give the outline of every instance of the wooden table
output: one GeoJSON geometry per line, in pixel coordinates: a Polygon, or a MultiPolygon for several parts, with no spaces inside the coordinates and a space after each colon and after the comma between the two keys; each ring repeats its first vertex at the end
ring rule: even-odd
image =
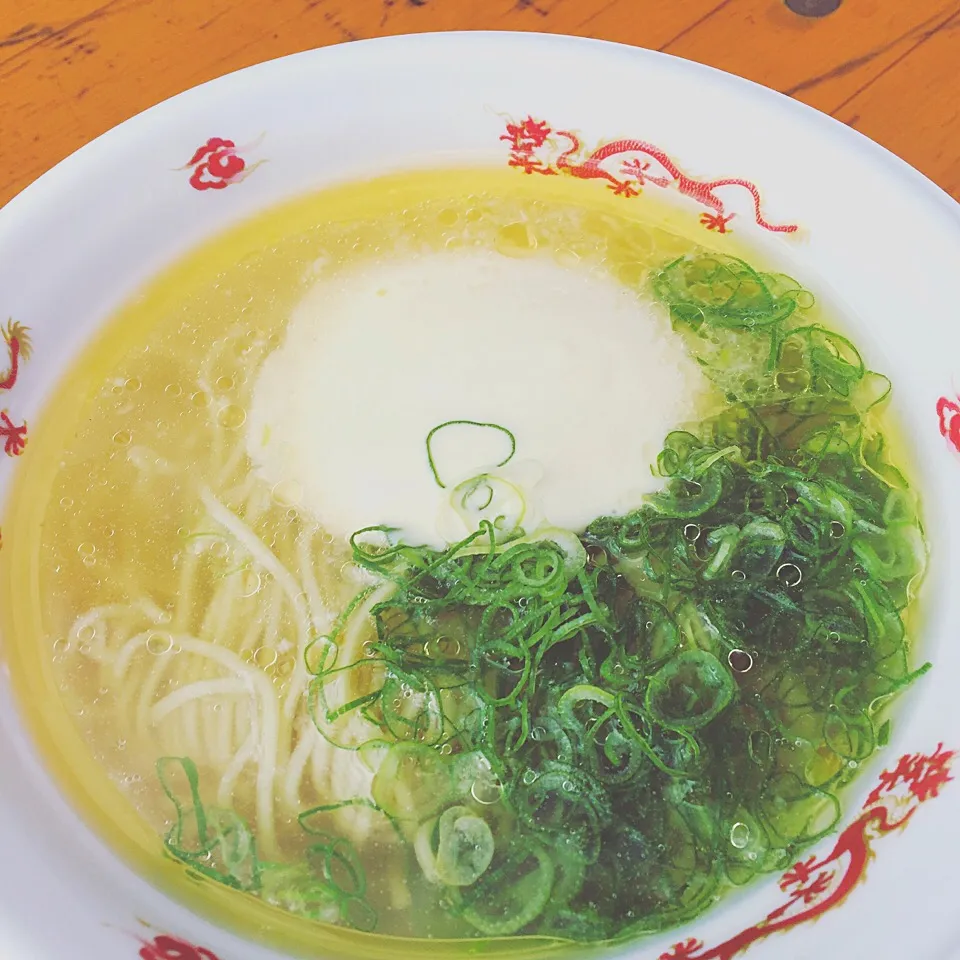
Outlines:
{"type": "MultiPolygon", "coordinates": [[[[835,11],[818,17],[797,15],[780,0],[0,0],[0,204],[85,142],[150,105],[210,78],[263,60],[317,46],[388,34],[455,29],[500,29],[569,33],[641,45],[707,63],[781,90],[835,116],[898,153],[955,196],[960,198],[960,150],[960,101],[960,0],[844,0],[835,11]]],[[[788,0],[795,7],[830,9],[838,0],[788,0]]]]}

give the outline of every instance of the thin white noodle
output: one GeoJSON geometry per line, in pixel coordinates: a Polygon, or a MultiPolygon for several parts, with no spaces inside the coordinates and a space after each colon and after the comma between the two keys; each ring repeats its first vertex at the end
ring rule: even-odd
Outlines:
{"type": "MultiPolygon", "coordinates": [[[[220,577],[214,581],[212,597],[208,603],[196,636],[201,640],[216,643],[218,639],[217,632],[218,624],[224,620],[224,612],[229,613],[229,583],[224,578],[220,577]]],[[[185,705],[178,718],[182,729],[183,741],[191,754],[201,754],[201,740],[209,746],[207,718],[202,716],[207,705],[192,700],[185,705]]],[[[201,658],[178,660],[178,667],[183,666],[178,677],[181,686],[194,682],[200,682],[209,677],[212,665],[208,660],[201,658]]]]}
{"type": "Polygon", "coordinates": [[[224,593],[224,585],[222,579],[215,582],[213,595],[207,605],[199,627],[196,632],[196,637],[212,641],[215,637],[214,626],[218,616],[224,593]]]}
{"type": "Polygon", "coordinates": [[[287,681],[287,691],[283,705],[283,716],[290,722],[296,714],[302,707],[307,688],[311,679],[301,658],[298,657],[295,662],[293,671],[287,681]]]}
{"type": "Polygon", "coordinates": [[[310,547],[312,537],[309,531],[304,530],[296,540],[298,564],[306,595],[309,609],[310,619],[316,633],[321,634],[329,630],[335,617],[326,607],[322,601],[318,583],[316,579],[310,547]]]}
{"type": "Polygon", "coordinates": [[[265,515],[271,506],[271,491],[263,484],[258,484],[251,487],[249,494],[244,505],[243,514],[246,523],[251,527],[265,515]]]}
{"type": "MultiPolygon", "coordinates": [[[[232,698],[228,695],[218,700],[208,697],[204,697],[196,702],[197,711],[199,716],[200,732],[203,743],[203,755],[211,762],[215,762],[219,755],[218,750],[219,715],[224,702],[229,702],[232,698]]],[[[216,678],[198,682],[219,682],[216,678]]]]}
{"type": "MultiPolygon", "coordinates": [[[[311,781],[317,794],[334,802],[340,799],[364,796],[369,798],[372,775],[362,764],[354,751],[335,747],[323,738],[318,732],[311,751],[311,781]]],[[[354,841],[360,843],[366,840],[375,828],[384,824],[378,814],[360,805],[341,808],[333,814],[341,829],[348,831],[354,841]]]]}
{"type": "MultiPolygon", "coordinates": [[[[232,632],[231,624],[235,622],[234,612],[239,598],[241,580],[239,576],[242,572],[238,571],[227,576],[219,586],[215,601],[217,612],[211,623],[211,640],[225,646],[231,646],[230,641],[232,632]]],[[[217,735],[221,727],[218,708],[222,711],[223,703],[211,702],[208,698],[185,711],[184,720],[199,724],[199,729],[206,746],[207,755],[211,758],[218,756],[219,745],[217,735]]]]}
{"type": "MultiPolygon", "coordinates": [[[[180,712],[178,718],[178,727],[181,733],[181,740],[183,744],[183,751],[192,756],[198,756],[202,754],[200,721],[199,714],[199,704],[195,701],[188,701],[180,712]]],[[[186,678],[181,678],[181,684],[184,679],[196,678],[196,682],[202,682],[201,678],[207,665],[202,660],[198,666],[188,662],[188,674],[186,678]],[[193,670],[189,670],[189,666],[193,666],[193,670]]]]}
{"type": "MultiPolygon", "coordinates": [[[[237,716],[238,711],[249,709],[246,701],[227,700],[213,705],[209,735],[213,742],[212,753],[225,761],[234,753],[234,743],[242,743],[248,734],[247,726],[242,729],[237,716]],[[237,733],[234,738],[235,728],[237,733]]],[[[233,606],[236,618],[247,623],[243,640],[239,646],[233,648],[241,655],[254,645],[263,625],[257,609],[248,610],[249,603],[248,598],[240,597],[233,606]]]]}
{"type": "Polygon", "coordinates": [[[239,701],[236,705],[234,714],[235,726],[234,732],[235,738],[235,742],[244,742],[253,727],[255,720],[255,712],[251,710],[251,706],[249,701],[239,701]]]}
{"type": "Polygon", "coordinates": [[[233,615],[235,604],[239,598],[241,582],[238,571],[225,578],[218,593],[216,615],[211,624],[211,635],[215,642],[225,642],[229,632],[229,626],[234,619],[233,615]]]}
{"type": "MultiPolygon", "coordinates": [[[[147,650],[147,643],[151,637],[159,637],[166,641],[171,649],[174,643],[172,634],[169,630],[152,629],[146,631],[142,631],[136,634],[124,643],[113,660],[112,665],[113,676],[115,681],[122,681],[130,665],[133,658],[138,652],[147,650]]],[[[160,658],[167,654],[159,654],[160,658]]]]}
{"type": "Polygon", "coordinates": [[[211,755],[215,763],[222,763],[227,761],[231,754],[232,743],[231,736],[234,724],[234,699],[227,699],[216,704],[215,720],[212,725],[214,729],[211,733],[211,755]]]}
{"type": "Polygon", "coordinates": [[[236,782],[246,764],[255,758],[257,750],[257,728],[252,728],[247,738],[242,744],[228,764],[218,785],[217,798],[218,805],[225,807],[231,806],[236,782]]]}
{"type": "Polygon", "coordinates": [[[370,611],[375,605],[389,598],[397,590],[397,585],[391,581],[385,581],[372,592],[358,609],[354,611],[344,628],[339,646],[338,665],[346,665],[361,659],[363,653],[362,648],[365,633],[369,634],[372,630],[372,624],[369,617],[370,611]]]}
{"type": "Polygon", "coordinates": [[[260,646],[276,651],[280,636],[280,625],[282,613],[283,596],[281,590],[280,585],[275,582],[269,596],[269,600],[265,617],[261,614],[264,626],[262,639],[260,646]]]}
{"type": "Polygon", "coordinates": [[[151,721],[157,725],[167,716],[191,701],[214,696],[225,696],[248,695],[252,693],[248,682],[231,678],[198,681],[178,688],[155,703],[151,710],[151,721]]]}
{"type": "MultiPolygon", "coordinates": [[[[221,498],[225,504],[243,504],[247,502],[250,495],[254,488],[256,481],[256,477],[252,471],[245,474],[242,480],[222,493],[221,498]]],[[[245,508],[242,512],[249,520],[250,514],[245,508]]]]}
{"type": "Polygon", "coordinates": [[[165,674],[172,661],[171,657],[159,657],[151,666],[147,677],[142,683],[136,709],[135,726],[139,736],[143,739],[149,738],[151,732],[150,713],[150,707],[157,689],[165,678],[165,674]]]}
{"type": "Polygon", "coordinates": [[[268,856],[277,856],[274,814],[274,782],[277,770],[277,759],[279,716],[279,706],[277,694],[269,679],[260,671],[247,665],[234,652],[193,637],[183,636],[175,639],[183,651],[207,658],[219,664],[238,676],[248,679],[252,688],[259,696],[260,702],[259,745],[258,754],[260,762],[257,775],[256,798],[256,809],[258,838],[268,856]]]}
{"type": "Polygon", "coordinates": [[[335,748],[321,736],[318,741],[314,744],[310,754],[311,780],[319,796],[331,796],[331,778],[333,770],[332,757],[332,752],[335,748]]]}
{"type": "MultiPolygon", "coordinates": [[[[209,454],[210,470],[215,476],[223,465],[223,459],[224,437],[223,430],[218,427],[214,418],[213,424],[214,428],[209,454]]],[[[217,417],[227,404],[211,395],[208,405],[208,410],[217,417]]]]}
{"type": "Polygon", "coordinates": [[[103,660],[112,659],[112,651],[107,650],[107,620],[113,618],[138,612],[155,623],[160,623],[168,618],[166,613],[147,597],[134,602],[110,604],[95,607],[76,618],[68,633],[68,640],[71,647],[86,643],[88,649],[82,654],[92,659],[103,660]],[[94,627],[94,635],[91,641],[82,641],[79,633],[87,627],[94,627]],[[102,649],[97,650],[92,640],[102,640],[98,646],[102,649]]]}
{"type": "Polygon", "coordinates": [[[201,499],[212,519],[233,536],[236,541],[248,552],[255,561],[267,571],[282,588],[294,610],[299,641],[299,651],[301,656],[309,640],[309,629],[307,625],[307,614],[299,586],[292,575],[247,524],[221,503],[207,487],[201,491],[201,499]]]}
{"type": "Polygon", "coordinates": [[[246,457],[246,446],[245,441],[241,441],[234,445],[233,450],[220,470],[217,477],[216,484],[217,488],[223,488],[231,477],[235,474],[236,470],[246,457]]]}
{"type": "Polygon", "coordinates": [[[412,897],[409,883],[405,874],[402,862],[398,861],[392,857],[387,867],[389,880],[389,887],[392,907],[396,910],[408,910],[412,904],[412,897]]]}
{"type": "MultiPolygon", "coordinates": [[[[248,602],[253,598],[244,598],[249,606],[254,608],[250,611],[241,611],[241,615],[245,615],[247,625],[237,651],[242,653],[253,649],[258,645],[257,641],[261,638],[264,626],[262,616],[256,604],[248,602]]],[[[275,584],[274,589],[278,589],[275,584]]]]}
{"type": "Polygon", "coordinates": [[[306,766],[310,758],[311,752],[314,748],[315,738],[321,739],[318,730],[308,721],[304,721],[299,728],[299,739],[289,759],[283,781],[282,796],[288,814],[295,814],[300,806],[300,787],[306,766]]]}
{"type": "Polygon", "coordinates": [[[191,626],[190,619],[192,610],[194,591],[200,559],[194,551],[188,549],[179,551],[179,560],[180,572],[175,610],[172,622],[172,627],[175,632],[187,632],[191,626]]]}

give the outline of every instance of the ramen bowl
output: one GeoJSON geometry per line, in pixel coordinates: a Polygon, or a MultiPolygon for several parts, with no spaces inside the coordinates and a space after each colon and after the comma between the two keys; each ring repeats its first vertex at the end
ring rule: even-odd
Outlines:
{"type": "MultiPolygon", "coordinates": [[[[480,33],[415,36],[355,43],[286,57],[209,82],[128,120],[64,161],[0,210],[0,314],[4,319],[0,480],[4,497],[0,583],[5,664],[0,701],[0,928],[9,954],[42,960],[78,955],[110,960],[247,960],[280,956],[359,957],[494,955],[516,957],[575,955],[599,949],[527,926],[500,937],[491,923],[475,939],[400,939],[355,929],[366,922],[317,924],[204,876],[207,855],[176,858],[187,842],[147,827],[117,783],[95,766],[103,749],[63,719],[76,707],[52,655],[74,639],[43,626],[59,609],[39,606],[47,570],[37,550],[54,482],[22,479],[55,475],[66,448],[84,479],[59,498],[60,516],[82,515],[106,448],[77,446],[95,425],[77,421],[96,382],[123,397],[149,385],[129,375],[115,382],[94,345],[112,316],[124,310],[112,342],[133,343],[136,310],[148,308],[176,333],[177,313],[161,291],[193,283],[188,252],[239,250],[255,218],[331,187],[362,207],[365,189],[435,169],[455,201],[492,183],[523,191],[526,204],[575,203],[590,209],[598,236],[627,209],[669,228],[688,245],[663,245],[678,260],[699,242],[725,271],[749,256],[769,266],[763,290],[785,311],[808,309],[807,289],[844,330],[818,354],[844,397],[846,370],[884,371],[898,460],[918,495],[928,564],[907,624],[913,673],[898,674],[877,700],[899,693],[890,724],[870,725],[870,749],[854,750],[849,718],[824,741],[853,768],[834,817],[757,876],[729,869],[728,891],[711,906],[682,911],[607,948],[637,960],[725,960],[742,955],[757,958],[951,956],[957,944],[951,894],[960,829],[951,769],[960,739],[960,708],[953,681],[960,672],[960,598],[950,585],[960,537],[960,398],[955,394],[960,330],[953,316],[960,229],[955,203],[919,173],[844,125],[757,85],[672,57],[602,42],[550,36],[480,33]]],[[[574,336],[565,349],[588,356],[603,336],[601,291],[577,287],[549,299],[546,274],[529,303],[566,307],[574,336]]],[[[536,245],[521,218],[501,235],[511,264],[533,264],[536,245]]],[[[750,823],[737,821],[728,837],[734,851],[752,851],[750,823]]],[[[539,414],[558,436],[564,434],[562,403],[539,414]]],[[[620,886],[643,890],[646,874],[642,857],[620,886]]],[[[734,673],[749,670],[753,656],[738,648],[726,657],[734,673]]],[[[480,417],[458,408],[437,419],[476,426],[480,417]]],[[[691,319],[679,298],[669,302],[675,330],[691,319]]],[[[780,562],[775,570],[794,589],[800,567],[780,562]]],[[[682,296],[694,296],[704,277],[683,274],[682,296]]],[[[386,391],[372,407],[403,407],[396,391],[386,391]]],[[[268,559],[252,576],[283,581],[268,559]]],[[[360,456],[369,437],[355,430],[348,439],[360,456]]],[[[462,823],[490,834],[475,809],[462,823]]],[[[75,629],[95,642],[98,628],[91,619],[75,629]]],[[[615,387],[633,382],[628,368],[609,377],[615,387]]],[[[842,715],[843,684],[826,710],[842,715]]],[[[92,569],[95,550],[70,542],[92,569]]],[[[526,435],[491,424],[516,446],[526,435]]],[[[719,317],[733,293],[709,301],[719,317]]],[[[118,502],[116,527],[135,505],[118,502]]],[[[476,374],[465,360],[453,381],[476,374]]],[[[887,571],[900,561],[871,555],[887,571]]],[[[545,893],[532,883],[520,900],[545,893]]],[[[477,347],[463,334],[463,357],[477,347]]],[[[636,379],[656,376],[649,363],[636,379]]],[[[576,394],[576,378],[560,392],[576,394]]]]}

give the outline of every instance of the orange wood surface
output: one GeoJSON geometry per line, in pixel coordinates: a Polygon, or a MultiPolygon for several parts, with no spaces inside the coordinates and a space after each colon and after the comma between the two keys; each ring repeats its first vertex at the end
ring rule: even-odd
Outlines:
{"type": "Polygon", "coordinates": [[[839,118],[899,154],[960,199],[960,154],[954,149],[960,140],[960,0],[844,0],[836,11],[820,18],[798,16],[780,0],[0,0],[0,205],[70,152],[124,119],[195,84],[256,62],[317,46],[388,34],[455,29],[507,29],[567,33],[632,43],[707,63],[781,90],[839,118]]]}

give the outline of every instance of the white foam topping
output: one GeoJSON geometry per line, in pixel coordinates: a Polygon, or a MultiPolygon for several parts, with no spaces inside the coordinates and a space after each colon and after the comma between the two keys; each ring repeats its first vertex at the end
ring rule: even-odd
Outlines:
{"type": "Polygon", "coordinates": [[[650,471],[666,433],[694,415],[705,380],[661,315],[625,286],[591,268],[560,265],[544,255],[517,260],[492,251],[459,251],[377,262],[316,283],[292,313],[283,343],[265,361],[258,375],[248,419],[248,450],[258,472],[269,483],[300,492],[300,505],[334,535],[348,535],[360,527],[384,523],[399,528],[407,542],[440,545],[452,535],[443,518],[443,505],[456,482],[492,468],[510,452],[510,437],[495,428],[450,427],[436,433],[432,444],[435,466],[447,489],[440,489],[431,471],[425,440],[432,428],[449,420],[468,420],[502,425],[516,437],[516,455],[505,470],[523,483],[531,506],[525,525],[536,519],[577,531],[599,515],[627,510],[660,484],[650,471]]]}

